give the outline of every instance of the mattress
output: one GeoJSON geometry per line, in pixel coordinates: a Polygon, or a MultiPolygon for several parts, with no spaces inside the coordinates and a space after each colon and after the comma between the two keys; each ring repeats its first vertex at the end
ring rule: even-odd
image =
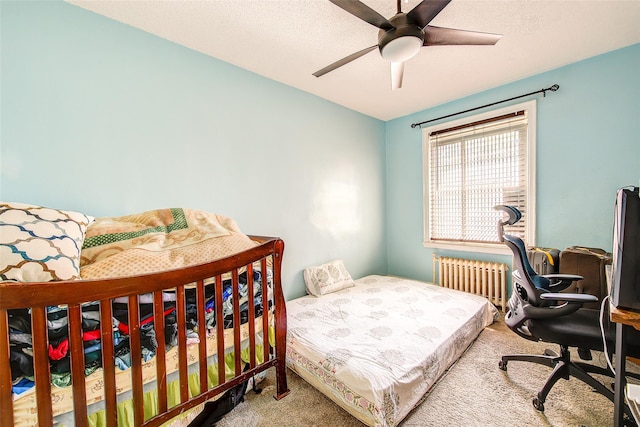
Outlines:
{"type": "Polygon", "coordinates": [[[309,295],[287,302],[287,366],[358,419],[370,426],[396,426],[416,405],[449,367],[457,360],[483,329],[497,319],[498,311],[486,298],[417,281],[395,277],[374,275],[355,280],[355,286],[319,297],[309,295]]]}

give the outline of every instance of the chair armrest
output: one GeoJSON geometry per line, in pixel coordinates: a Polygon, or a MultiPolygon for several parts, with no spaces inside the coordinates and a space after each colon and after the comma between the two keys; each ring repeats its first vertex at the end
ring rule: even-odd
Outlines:
{"type": "Polygon", "coordinates": [[[545,319],[559,317],[573,313],[582,307],[584,303],[591,302],[596,302],[598,298],[589,294],[565,293],[544,293],[540,295],[540,299],[547,300],[562,301],[562,304],[545,307],[541,307],[533,306],[529,304],[525,304],[522,308],[525,317],[533,319],[545,319]]]}
{"type": "Polygon", "coordinates": [[[555,273],[553,274],[542,275],[542,277],[546,278],[550,281],[549,290],[555,292],[559,292],[567,288],[576,281],[583,279],[583,276],[576,275],[572,274],[561,274],[555,273]]]}
{"type": "Polygon", "coordinates": [[[596,302],[599,300],[596,296],[588,294],[568,293],[544,293],[540,295],[541,299],[545,300],[549,300],[562,301],[584,303],[592,302],[596,302]]]}
{"type": "Polygon", "coordinates": [[[541,276],[551,280],[560,280],[564,281],[566,280],[571,281],[575,281],[584,279],[584,277],[579,275],[569,274],[563,274],[554,273],[550,274],[543,275],[541,276]]]}

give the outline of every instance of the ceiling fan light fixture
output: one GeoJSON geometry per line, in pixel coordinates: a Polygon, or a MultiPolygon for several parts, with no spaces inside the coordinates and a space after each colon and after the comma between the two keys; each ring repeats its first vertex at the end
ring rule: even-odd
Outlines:
{"type": "Polygon", "coordinates": [[[414,57],[420,50],[423,44],[423,40],[415,36],[409,35],[396,38],[390,41],[385,45],[381,47],[381,54],[383,58],[392,62],[404,62],[414,57]]]}
{"type": "Polygon", "coordinates": [[[381,55],[384,59],[393,62],[403,62],[408,60],[415,56],[423,45],[424,41],[424,33],[420,27],[408,21],[406,13],[399,13],[389,20],[395,27],[387,30],[383,29],[379,30],[378,44],[381,55]]]}

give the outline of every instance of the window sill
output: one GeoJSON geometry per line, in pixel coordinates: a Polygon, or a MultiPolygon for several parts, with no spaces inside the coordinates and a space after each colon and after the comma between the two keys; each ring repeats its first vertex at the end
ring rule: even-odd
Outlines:
{"type": "Polygon", "coordinates": [[[499,245],[472,243],[456,243],[434,242],[428,242],[423,242],[423,247],[445,250],[451,250],[469,252],[475,252],[491,254],[506,255],[510,255],[513,253],[505,244],[499,245]]]}

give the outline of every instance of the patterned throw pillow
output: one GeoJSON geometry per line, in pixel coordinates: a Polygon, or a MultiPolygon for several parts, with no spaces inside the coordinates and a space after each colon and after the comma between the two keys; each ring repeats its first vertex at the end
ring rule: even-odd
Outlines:
{"type": "Polygon", "coordinates": [[[343,260],[335,260],[319,266],[309,267],[304,270],[304,277],[306,288],[308,293],[317,297],[351,287],[355,285],[351,276],[344,266],[343,260]]]}
{"type": "Polygon", "coordinates": [[[19,203],[0,202],[0,280],[5,281],[37,282],[79,279],[79,274],[80,253],[87,227],[93,221],[92,217],[79,213],[19,203]]]}

